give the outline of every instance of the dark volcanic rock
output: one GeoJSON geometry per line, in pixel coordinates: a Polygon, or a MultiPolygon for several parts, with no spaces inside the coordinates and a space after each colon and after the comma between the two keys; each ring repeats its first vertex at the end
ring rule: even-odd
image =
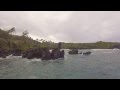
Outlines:
{"type": "Polygon", "coordinates": [[[60,51],[60,49],[56,49],[58,48],[54,49],[53,49],[51,53],[51,57],[53,60],[56,59],[60,58],[64,58],[64,53],[65,55],[64,50],[60,51]]]}
{"type": "Polygon", "coordinates": [[[70,54],[78,54],[78,49],[73,49],[68,52],[70,54]]]}
{"type": "Polygon", "coordinates": [[[22,58],[26,58],[30,59],[37,58],[39,59],[40,58],[43,60],[49,60],[54,59],[52,60],[60,58],[64,58],[64,50],[60,51],[61,45],[61,43],[59,43],[58,46],[58,48],[54,49],[50,52],[51,51],[47,48],[42,48],[44,49],[39,48],[31,49],[27,51],[24,53],[23,52],[22,58]]]}
{"type": "Polygon", "coordinates": [[[88,52],[84,52],[83,55],[89,55],[93,52],[89,51],[88,52]]]}
{"type": "Polygon", "coordinates": [[[53,49],[50,53],[50,50],[46,48],[42,49],[39,49],[35,48],[37,49],[32,49],[28,51],[25,52],[22,56],[22,58],[32,59],[35,58],[41,59],[40,58],[43,60],[49,60],[54,59],[52,60],[60,58],[64,58],[64,50],[60,51],[60,49],[53,49]]]}
{"type": "Polygon", "coordinates": [[[43,54],[42,49],[38,49],[40,48],[36,49],[31,49],[23,53],[22,58],[26,58],[30,59],[37,58],[41,58],[42,56],[42,52],[43,54]]]}
{"type": "Polygon", "coordinates": [[[9,52],[3,49],[0,49],[0,58],[7,58],[5,57],[9,55],[9,52]]]}
{"type": "Polygon", "coordinates": [[[78,54],[82,54],[82,50],[81,52],[78,54]]]}
{"type": "Polygon", "coordinates": [[[21,56],[22,55],[22,51],[19,49],[15,49],[11,51],[11,54],[14,56],[21,56]]]}
{"type": "Polygon", "coordinates": [[[60,55],[59,51],[60,53],[59,49],[53,49],[51,53],[51,57],[54,61],[54,59],[58,59],[60,55]]]}
{"type": "Polygon", "coordinates": [[[60,53],[60,58],[64,58],[64,55],[65,53],[63,49],[60,53]]]}
{"type": "Polygon", "coordinates": [[[49,49],[44,48],[42,51],[42,55],[41,59],[44,60],[50,60],[51,58],[51,54],[49,50],[49,49]]]}

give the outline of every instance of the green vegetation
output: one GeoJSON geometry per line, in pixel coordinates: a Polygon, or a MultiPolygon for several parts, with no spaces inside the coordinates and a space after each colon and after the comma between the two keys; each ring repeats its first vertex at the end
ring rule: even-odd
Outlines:
{"type": "MultiPolygon", "coordinates": [[[[30,37],[29,36],[29,32],[27,30],[22,33],[21,36],[15,35],[14,34],[15,30],[16,31],[15,27],[11,28],[11,29],[6,31],[1,29],[0,30],[0,48],[3,49],[8,50],[19,49],[23,51],[25,51],[31,48],[37,48],[35,47],[44,48],[46,47],[51,49],[54,48],[58,47],[57,46],[57,43],[55,43],[51,41],[46,41],[42,39],[40,40],[38,39],[34,40],[30,37]]],[[[65,49],[107,49],[116,48],[113,46],[118,45],[120,46],[120,43],[106,42],[98,41],[100,42],[92,43],[62,43],[62,48],[65,49]]]]}
{"type": "Polygon", "coordinates": [[[106,42],[98,41],[100,42],[92,43],[62,43],[62,48],[69,49],[109,49],[118,48],[119,45],[120,47],[120,43],[114,42],[106,42]]]}

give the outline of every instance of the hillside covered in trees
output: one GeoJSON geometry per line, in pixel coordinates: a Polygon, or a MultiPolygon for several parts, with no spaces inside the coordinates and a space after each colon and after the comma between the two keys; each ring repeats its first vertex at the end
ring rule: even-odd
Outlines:
{"type": "MultiPolygon", "coordinates": [[[[4,30],[0,29],[0,49],[4,49],[9,51],[10,50],[17,49],[21,49],[19,50],[25,51],[31,48],[35,48],[37,47],[42,48],[46,47],[50,49],[55,48],[57,47],[57,43],[55,43],[51,41],[46,41],[42,39],[38,40],[40,39],[33,40],[30,36],[29,38],[29,32],[27,31],[23,31],[25,32],[21,33],[21,36],[15,35],[14,34],[15,30],[16,31],[15,27],[12,28],[8,30],[4,30]]],[[[100,42],[92,43],[64,43],[63,41],[62,45],[62,49],[76,49],[74,48],[81,49],[107,49],[120,48],[120,43],[106,42],[98,41],[100,42]]]]}
{"type": "Polygon", "coordinates": [[[23,51],[25,51],[31,48],[41,47],[39,48],[49,47],[50,48],[55,47],[54,43],[49,41],[50,42],[43,40],[44,39],[38,40],[39,39],[34,40],[30,37],[29,36],[28,34],[30,33],[28,31],[24,31],[21,35],[22,36],[14,35],[15,31],[16,31],[14,27],[9,30],[5,30],[7,31],[0,29],[0,49],[11,50],[15,49],[19,49],[23,51]]]}

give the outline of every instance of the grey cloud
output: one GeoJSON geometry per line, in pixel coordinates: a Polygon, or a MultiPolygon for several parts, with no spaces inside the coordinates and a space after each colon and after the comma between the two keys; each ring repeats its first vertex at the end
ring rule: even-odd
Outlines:
{"type": "Polygon", "coordinates": [[[19,12],[5,11],[6,12],[1,11],[0,14],[0,27],[6,27],[11,28],[9,27],[15,26],[17,29],[17,33],[20,34],[26,29],[28,30],[32,38],[43,38],[49,40],[57,41],[76,42],[95,42],[100,40],[105,41],[120,41],[120,34],[119,36],[120,30],[120,12],[110,11],[97,11],[99,12],[93,11],[78,11],[70,12],[66,11],[59,12],[61,11],[51,12],[52,11],[44,12],[25,12],[17,11],[19,12]]]}

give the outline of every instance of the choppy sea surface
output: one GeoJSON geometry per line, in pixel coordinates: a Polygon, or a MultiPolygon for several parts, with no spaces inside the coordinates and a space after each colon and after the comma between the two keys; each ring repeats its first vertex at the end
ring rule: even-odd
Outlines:
{"type": "MultiPolygon", "coordinates": [[[[59,59],[59,60],[42,61],[39,59],[34,59],[30,60],[26,59],[22,59],[22,57],[16,57],[10,56],[5,59],[0,58],[0,79],[120,79],[120,50],[106,49],[98,50],[100,49],[92,49],[92,54],[88,56],[84,56],[80,54],[76,55],[70,55],[68,54],[68,50],[65,50],[65,56],[64,60],[59,59]]],[[[84,51],[89,51],[87,50],[81,50],[84,51]]]]}

